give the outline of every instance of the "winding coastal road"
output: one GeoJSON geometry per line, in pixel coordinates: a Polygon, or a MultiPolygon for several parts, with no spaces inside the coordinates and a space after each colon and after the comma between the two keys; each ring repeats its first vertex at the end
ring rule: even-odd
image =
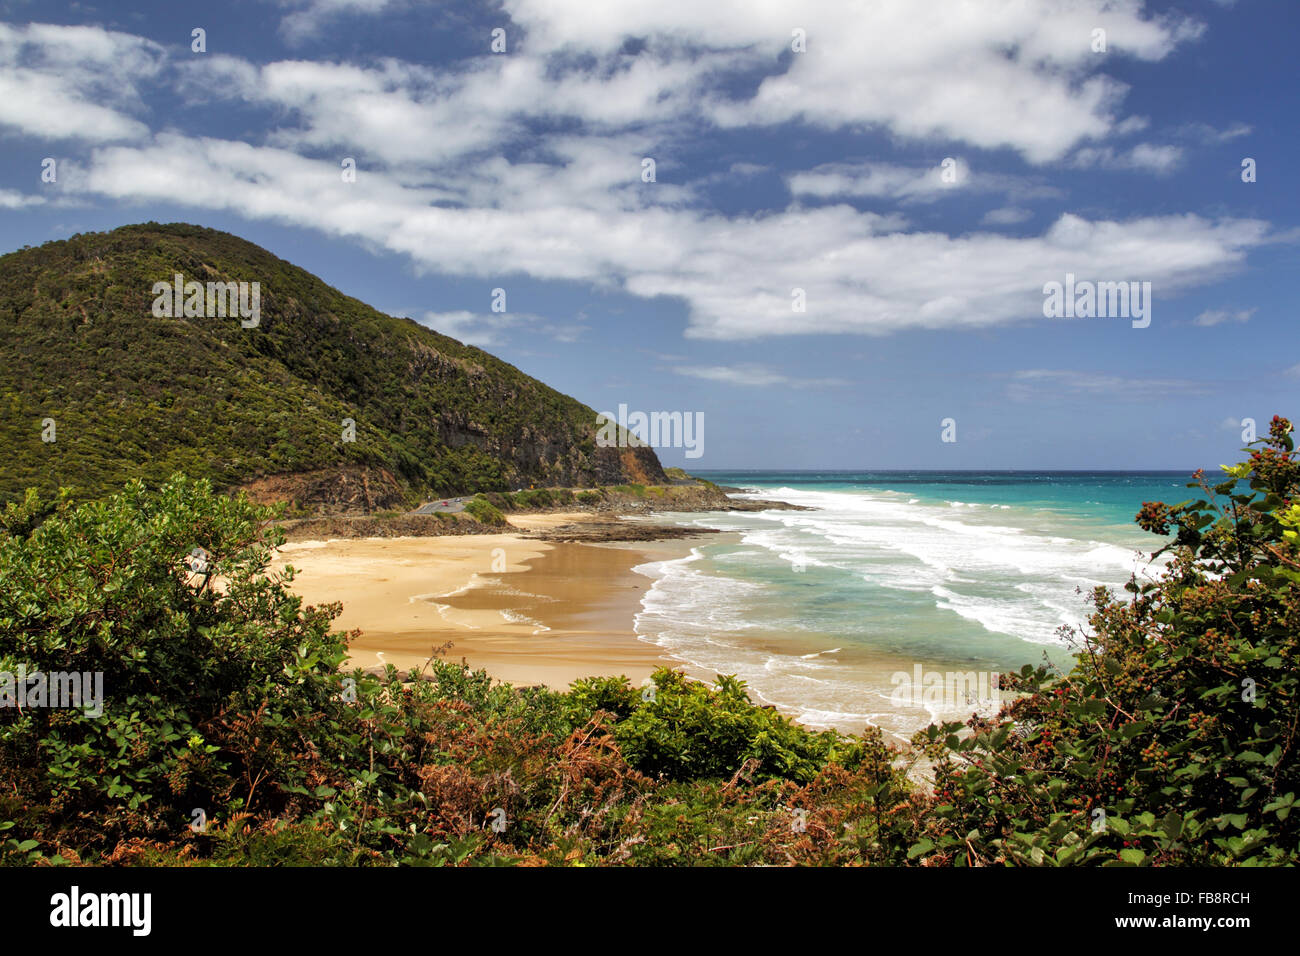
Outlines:
{"type": "Polygon", "coordinates": [[[470,499],[467,497],[454,497],[456,498],[441,499],[425,503],[413,511],[412,514],[425,515],[439,513],[456,513],[464,510],[465,502],[470,499]]]}

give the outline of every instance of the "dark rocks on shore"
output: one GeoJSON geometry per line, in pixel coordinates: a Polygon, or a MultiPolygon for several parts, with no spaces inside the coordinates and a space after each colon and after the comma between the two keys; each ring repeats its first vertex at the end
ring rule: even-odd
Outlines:
{"type": "Polygon", "coordinates": [[[734,499],[728,499],[729,504],[723,507],[709,510],[739,511],[752,512],[769,510],[800,511],[817,510],[811,507],[797,505],[781,501],[758,501],[746,499],[734,499]]]}
{"type": "MultiPolygon", "coordinates": [[[[710,534],[714,530],[616,520],[623,515],[647,516],[665,512],[757,512],[769,510],[815,510],[781,501],[757,500],[732,497],[716,486],[698,485],[672,486],[662,494],[638,494],[607,489],[599,502],[587,505],[569,501],[545,508],[510,511],[509,515],[585,512],[596,519],[528,533],[529,537],[550,541],[642,541],[710,534]]],[[[466,535],[518,532],[516,527],[483,524],[464,513],[341,514],[278,521],[289,541],[334,538],[466,535]]]]}
{"type": "Polygon", "coordinates": [[[631,521],[609,521],[600,520],[568,524],[548,529],[540,529],[526,533],[525,537],[553,543],[562,542],[614,542],[645,541],[684,538],[719,533],[719,529],[711,529],[653,524],[631,521]]]}
{"type": "Polygon", "coordinates": [[[769,510],[816,510],[780,501],[756,500],[733,497],[732,494],[744,493],[744,489],[727,489],[716,486],[699,484],[692,486],[677,485],[659,489],[657,494],[631,494],[613,489],[605,489],[605,498],[594,505],[577,509],[558,505],[553,511],[588,510],[597,513],[622,514],[647,514],[657,512],[753,512],[769,510]]]}

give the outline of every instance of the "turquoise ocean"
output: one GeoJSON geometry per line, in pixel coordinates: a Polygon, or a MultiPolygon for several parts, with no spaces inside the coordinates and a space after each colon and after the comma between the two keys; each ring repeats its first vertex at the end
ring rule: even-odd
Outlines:
{"type": "Polygon", "coordinates": [[[1086,625],[1092,589],[1100,584],[1119,590],[1135,575],[1149,578],[1161,572],[1150,556],[1164,541],[1139,529],[1132,520],[1144,501],[1179,502],[1195,496],[1187,472],[738,472],[699,472],[701,477],[740,489],[748,499],[786,501],[812,510],[667,515],[673,522],[735,532],[696,545],[688,556],[647,562],[636,569],[651,580],[635,623],[638,634],[699,675],[735,674],[747,682],[752,695],[810,724],[855,731],[872,722],[901,737],[935,719],[962,716],[933,706],[896,707],[897,674],[915,669],[1002,673],[1045,661],[1068,669],[1072,652],[1065,629],[1086,625]]]}

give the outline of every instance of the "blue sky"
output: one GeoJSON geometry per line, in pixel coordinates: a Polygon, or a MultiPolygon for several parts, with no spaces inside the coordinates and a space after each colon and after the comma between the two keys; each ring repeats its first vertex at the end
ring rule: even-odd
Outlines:
{"type": "Polygon", "coordinates": [[[1235,460],[1244,419],[1299,413],[1300,353],[1296,331],[1300,206],[1291,165],[1300,137],[1294,50],[1300,6],[1288,0],[1185,0],[1181,5],[1103,0],[1041,0],[831,2],[601,3],[566,0],[448,3],[366,0],[37,4],[0,3],[0,251],[145,220],[195,222],[242,235],[366,302],[481,346],[598,410],[690,411],[705,416],[703,458],[662,447],[663,462],[698,468],[1191,468],[1235,460]],[[1135,329],[1126,318],[1044,318],[1042,286],[1069,272],[1082,279],[1152,283],[1151,325],[1135,329]],[[57,183],[41,182],[43,158],[56,159],[57,183]],[[506,290],[506,313],[491,312],[492,289],[506,290]],[[339,164],[356,159],[356,182],[344,183],[339,164]],[[941,441],[943,419],[956,420],[956,442],[941,441]],[[1244,158],[1256,160],[1256,182],[1241,181],[1244,158]],[[205,29],[206,52],[192,50],[192,29],[205,29]],[[492,53],[493,30],[504,30],[506,52],[492,53]],[[642,181],[644,158],[655,160],[655,182],[642,181]],[[793,289],[804,289],[806,311],[793,310],[793,289]]]}

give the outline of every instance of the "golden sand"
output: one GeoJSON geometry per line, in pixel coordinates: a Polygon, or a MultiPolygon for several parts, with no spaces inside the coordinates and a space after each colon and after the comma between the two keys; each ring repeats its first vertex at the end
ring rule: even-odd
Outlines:
{"type": "MultiPolygon", "coordinates": [[[[435,648],[451,642],[443,657],[485,669],[495,678],[519,685],[540,684],[562,689],[578,677],[622,674],[637,684],[667,661],[653,645],[635,638],[634,615],[651,580],[630,570],[647,558],[637,549],[578,543],[547,543],[512,534],[405,538],[339,539],[290,543],[282,547],[276,566],[291,565],[297,573],[291,588],[310,604],[341,601],[344,609],[334,626],[364,632],[351,646],[353,663],[365,668],[389,662],[404,670],[421,665],[435,648]]],[[[590,518],[585,513],[517,516],[511,522],[526,531],[590,518]]]]}

